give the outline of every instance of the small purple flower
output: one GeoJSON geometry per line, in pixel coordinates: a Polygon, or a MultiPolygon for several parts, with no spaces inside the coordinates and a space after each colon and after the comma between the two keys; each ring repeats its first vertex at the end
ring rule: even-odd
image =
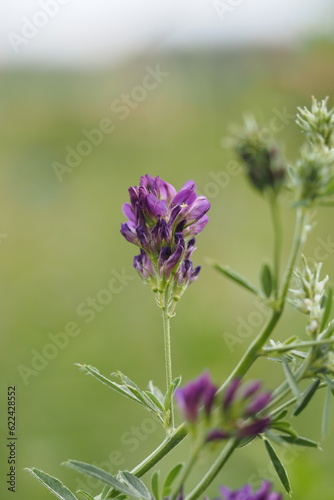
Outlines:
{"type": "Polygon", "coordinates": [[[276,492],[272,492],[272,484],[268,481],[263,481],[258,491],[254,492],[250,485],[244,485],[241,489],[233,491],[223,485],[220,489],[220,492],[224,500],[282,500],[282,495],[276,492]]]}
{"type": "Polygon", "coordinates": [[[235,437],[239,439],[255,436],[264,432],[269,427],[271,420],[269,416],[263,416],[259,417],[257,414],[266,408],[271,399],[271,392],[259,392],[262,385],[260,381],[256,381],[252,382],[246,386],[243,386],[240,378],[234,378],[226,388],[222,398],[221,409],[221,427],[218,427],[208,432],[206,438],[207,442],[235,437]]]}
{"type": "Polygon", "coordinates": [[[197,423],[200,408],[203,407],[205,415],[209,418],[213,407],[217,387],[212,382],[209,374],[205,372],[196,379],[190,382],[182,388],[178,388],[175,392],[175,397],[180,410],[186,421],[193,423],[197,423]]]}
{"type": "Polygon", "coordinates": [[[135,258],[134,266],[144,281],[149,283],[155,291],[164,291],[169,282],[173,282],[173,299],[178,300],[183,293],[186,287],[196,279],[201,267],[193,267],[190,257],[195,248],[195,241],[194,236],[203,230],[208,221],[206,213],[210,209],[210,204],[205,196],[197,196],[195,183],[189,180],[178,193],[172,185],[159,178],[146,175],[141,177],[139,186],[129,188],[130,203],[123,203],[123,212],[128,220],[121,225],[121,233],[127,241],[139,247],[141,251],[140,255],[135,258]]]}

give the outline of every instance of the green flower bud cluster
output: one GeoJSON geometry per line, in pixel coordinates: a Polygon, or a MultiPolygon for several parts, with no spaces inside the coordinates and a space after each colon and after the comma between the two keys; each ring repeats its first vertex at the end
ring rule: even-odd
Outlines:
{"type": "Polygon", "coordinates": [[[308,323],[306,329],[307,333],[313,337],[316,337],[319,331],[323,316],[325,299],[326,284],[328,280],[328,275],[322,280],[320,280],[320,275],[322,263],[317,263],[313,271],[308,266],[306,258],[302,255],[302,268],[294,273],[297,287],[296,289],[289,289],[292,296],[290,303],[301,312],[309,316],[308,323]]]}

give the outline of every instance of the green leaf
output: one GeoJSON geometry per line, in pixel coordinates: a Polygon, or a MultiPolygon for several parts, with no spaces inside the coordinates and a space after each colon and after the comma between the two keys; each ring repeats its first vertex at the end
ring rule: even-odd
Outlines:
{"type": "Polygon", "coordinates": [[[285,421],[282,421],[278,422],[274,422],[270,425],[270,429],[271,428],[281,431],[290,435],[294,437],[297,437],[297,433],[296,432],[292,427],[290,423],[285,421]]]}
{"type": "Polygon", "coordinates": [[[281,420],[287,415],[288,411],[288,410],[283,409],[285,410],[282,410],[274,417],[272,421],[273,423],[277,422],[281,420]]]}
{"type": "Polygon", "coordinates": [[[38,469],[34,468],[26,468],[25,470],[29,472],[34,477],[40,481],[47,489],[57,497],[62,500],[77,500],[77,497],[62,483],[56,478],[38,469]]]}
{"type": "Polygon", "coordinates": [[[300,396],[300,392],[297,383],[291,370],[288,364],[285,355],[283,358],[283,365],[286,378],[291,390],[291,391],[294,396],[298,398],[300,396]]]}
{"type": "Polygon", "coordinates": [[[177,389],[181,382],[181,377],[176,377],[178,378],[175,378],[169,387],[164,398],[164,406],[166,412],[169,409],[171,400],[176,389],[177,389]]]}
{"type": "Polygon", "coordinates": [[[184,465],[183,463],[179,463],[174,467],[171,470],[168,474],[163,485],[162,498],[169,496],[172,491],[172,484],[182,469],[184,465]]]}
{"type": "Polygon", "coordinates": [[[332,306],[333,296],[333,288],[331,287],[328,288],[328,293],[326,297],[326,303],[320,328],[320,332],[322,332],[326,326],[328,322],[330,315],[332,306]]]}
{"type": "Polygon", "coordinates": [[[164,398],[163,394],[159,388],[154,385],[152,381],[149,381],[148,388],[149,392],[150,392],[155,395],[156,398],[162,403],[163,403],[163,398],[164,398]]]}
{"type": "Polygon", "coordinates": [[[241,448],[246,446],[252,442],[254,440],[256,436],[249,436],[245,438],[244,438],[239,441],[238,448],[241,448]]]}
{"type": "Polygon", "coordinates": [[[151,485],[153,496],[155,500],[160,500],[159,485],[160,474],[160,470],[157,470],[153,472],[151,479],[151,485]]]}
{"type": "Polygon", "coordinates": [[[319,443],[316,442],[307,438],[301,437],[299,436],[295,437],[287,435],[279,435],[280,439],[287,442],[290,444],[314,448],[321,448],[319,443]]]}
{"type": "Polygon", "coordinates": [[[261,283],[262,289],[266,297],[269,298],[272,292],[273,285],[273,281],[272,274],[270,268],[268,264],[264,264],[262,267],[261,274],[261,283]]]}
{"type": "Polygon", "coordinates": [[[78,490],[77,493],[82,495],[82,496],[88,500],[95,500],[95,498],[89,493],[84,490],[78,490]]]}
{"type": "Polygon", "coordinates": [[[82,462],[75,460],[69,460],[63,464],[81,473],[99,480],[103,483],[113,487],[118,491],[127,495],[131,497],[142,498],[139,494],[136,494],[135,490],[134,490],[121,482],[112,475],[97,467],[93,465],[82,462]]]}
{"type": "Polygon", "coordinates": [[[133,394],[126,386],[122,386],[100,374],[99,370],[89,365],[85,365],[77,364],[81,370],[84,370],[105,385],[117,392],[137,402],[142,403],[142,401],[133,395],[133,394]]]}
{"type": "Polygon", "coordinates": [[[153,393],[149,391],[145,391],[144,393],[152,402],[156,408],[157,412],[158,411],[164,412],[165,410],[162,404],[158,398],[153,393]]]}
{"type": "Polygon", "coordinates": [[[292,493],[291,492],[291,488],[289,479],[286,470],[284,466],[277,455],[274,449],[268,440],[264,438],[264,442],[266,450],[272,463],[275,470],[283,486],[288,494],[292,493]]]}
{"type": "Polygon", "coordinates": [[[325,396],[325,401],[323,410],[322,425],[322,437],[324,437],[328,434],[330,416],[331,402],[332,393],[330,385],[328,385],[327,388],[325,396]]]}
{"type": "Polygon", "coordinates": [[[308,404],[317,390],[320,383],[320,382],[319,378],[311,383],[301,395],[299,399],[296,404],[293,414],[295,416],[299,415],[305,408],[308,404]]]}
{"type": "Polygon", "coordinates": [[[127,485],[137,493],[139,498],[141,498],[145,500],[151,500],[151,496],[148,490],[143,482],[133,474],[128,471],[122,471],[120,474],[121,479],[123,479],[127,485]]]}
{"type": "Polygon", "coordinates": [[[261,296],[260,292],[254,285],[241,275],[230,268],[228,266],[224,267],[219,264],[220,263],[214,262],[212,264],[214,268],[232,280],[252,293],[256,295],[261,296]]]}

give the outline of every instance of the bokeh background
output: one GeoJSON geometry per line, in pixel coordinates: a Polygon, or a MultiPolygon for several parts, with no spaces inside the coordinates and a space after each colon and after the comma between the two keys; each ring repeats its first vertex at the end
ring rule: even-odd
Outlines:
{"type": "MultiPolygon", "coordinates": [[[[141,409],[80,372],[74,363],[89,363],[107,375],[118,368],[144,388],[151,378],[159,387],[164,385],[163,349],[160,314],[151,292],[143,286],[131,266],[135,249],[120,236],[121,204],[127,200],[127,187],[137,184],[142,174],[158,175],[179,187],[190,178],[211,201],[210,223],[198,239],[194,262],[203,266],[199,280],[190,287],[179,306],[171,327],[175,374],[182,374],[184,382],[208,367],[217,382],[223,381],[267,317],[251,297],[211,269],[204,259],[210,257],[230,265],[257,283],[260,265],[272,255],[272,233],[266,204],[236,169],[233,153],[221,146],[231,123],[240,123],[243,113],[252,111],[261,121],[278,125],[277,138],[291,162],[297,157],[302,138],[293,121],[297,106],[309,105],[311,95],[322,98],[329,94],[333,105],[334,48],[331,1],[319,1],[168,1],[20,1],[1,4],[0,29],[2,42],[0,70],[1,170],[0,248],[1,286],[0,497],[11,498],[5,484],[6,464],[6,395],[9,384],[17,387],[17,500],[44,500],[52,496],[21,469],[34,465],[62,479],[72,490],[83,488],[97,495],[101,488],[59,465],[69,457],[96,464],[112,472],[136,465],[163,437],[158,425],[141,409]],[[158,67],[164,73],[153,90],[138,90],[149,71],[158,67]],[[57,348],[52,336],[72,327],[77,330],[65,346],[57,348]],[[103,291],[118,272],[123,278],[111,301],[103,291]],[[93,134],[103,120],[112,120],[114,129],[102,135],[93,134]],[[78,150],[85,151],[70,164],[66,162],[66,154],[78,150]],[[88,131],[98,144],[82,147],[88,131]],[[89,300],[98,300],[95,313],[87,313],[89,300]],[[133,99],[120,111],[127,94],[133,99]],[[226,341],[233,336],[235,344],[226,341]]],[[[334,431],[332,427],[321,451],[299,449],[294,454],[280,450],[292,482],[295,500],[333,500],[334,431]]],[[[219,483],[237,487],[249,480],[257,484],[262,477],[273,477],[261,445],[253,444],[235,455],[207,494],[216,496],[219,483]]],[[[318,222],[304,251],[310,258],[322,258],[324,271],[334,276],[333,217],[330,208],[318,211],[318,222]]],[[[295,425],[302,434],[320,440],[321,415],[324,394],[319,394],[295,425]]],[[[278,340],[294,334],[304,335],[304,321],[288,308],[275,336],[278,340]]],[[[281,367],[262,359],[250,372],[249,377],[262,377],[269,388],[282,378],[281,367]]],[[[284,259],[288,253],[293,227],[293,209],[284,208],[284,259]]],[[[159,465],[163,474],[182,457],[188,445],[186,441],[159,465]]],[[[207,456],[199,466],[198,476],[210,462],[207,456]]]]}

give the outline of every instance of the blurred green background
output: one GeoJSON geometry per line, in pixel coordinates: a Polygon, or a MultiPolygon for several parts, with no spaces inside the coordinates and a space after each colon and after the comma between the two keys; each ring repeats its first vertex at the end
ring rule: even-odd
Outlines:
{"type": "MultiPolygon", "coordinates": [[[[188,289],[171,324],[175,376],[181,373],[185,382],[208,367],[217,383],[224,380],[266,318],[249,295],[219,275],[204,262],[208,256],[230,266],[257,282],[261,263],[272,258],[272,233],[266,204],[241,175],[231,172],[233,154],[221,146],[222,139],[229,134],[230,123],[240,123],[243,113],[251,111],[264,123],[279,115],[290,116],[276,135],[288,159],[295,160],[302,139],[292,118],[297,106],[309,105],[311,94],[319,99],[332,94],[334,45],[328,41],[314,40],[296,50],[274,49],[181,51],[156,57],[144,54],[110,70],[86,71],[15,69],[2,72],[0,82],[1,133],[1,204],[0,225],[2,334],[1,339],[1,407],[5,408],[7,385],[17,386],[18,437],[17,448],[18,464],[17,499],[47,500],[51,495],[21,469],[34,465],[62,479],[71,489],[84,488],[96,495],[101,488],[59,465],[68,458],[91,462],[115,473],[120,468],[132,468],[161,441],[163,433],[145,411],[80,372],[74,363],[89,363],[107,375],[118,368],[144,388],[150,379],[164,387],[163,349],[160,313],[149,289],[144,287],[131,265],[136,249],[119,235],[119,224],[125,220],[120,210],[129,186],[138,184],[141,174],[159,175],[179,188],[190,178],[196,181],[199,191],[211,199],[210,223],[198,239],[194,262],[203,266],[199,280],[188,289]],[[112,119],[115,128],[70,172],[63,173],[61,183],[55,172],[54,162],[65,164],[66,147],[75,148],[85,138],[82,131],[96,129],[103,118],[112,119]],[[158,66],[169,75],[121,120],[120,114],[110,109],[114,102],[141,84],[149,66],[158,66]],[[114,272],[127,275],[118,293],[91,318],[78,313],[89,298],[101,297],[114,272]],[[63,349],[49,347],[48,360],[32,367],[33,358],[46,352],[52,334],[62,333],[70,321],[80,330],[63,349]],[[247,338],[233,346],[226,344],[226,332],[235,335],[243,321],[248,324],[247,338]]],[[[297,456],[283,451],[281,455],[288,469],[296,500],[333,500],[334,427],[323,445],[323,451],[297,449],[297,456]]],[[[273,478],[263,448],[255,443],[236,454],[207,493],[213,498],[220,483],[238,487],[251,478],[257,485],[262,477],[273,478]]],[[[314,259],[318,247],[333,237],[333,217],[329,208],[318,211],[318,223],[312,233],[304,253],[314,259]]],[[[319,394],[295,425],[303,435],[320,440],[321,411],[324,394],[319,394]]],[[[281,367],[262,359],[250,372],[249,377],[262,377],[269,389],[282,379],[281,367]]],[[[288,308],[274,338],[285,338],[293,334],[304,335],[303,318],[288,308]]],[[[293,209],[284,209],[284,256],[286,260],[293,228],[293,209]]],[[[0,463],[7,461],[5,411],[0,412],[0,463]]],[[[185,442],[159,465],[163,472],[183,457],[189,443],[185,442]]],[[[324,271],[333,277],[334,254],[324,249],[324,271]]],[[[0,491],[7,498],[3,466],[0,491]]],[[[198,476],[210,462],[207,456],[199,465],[198,476]]]]}

